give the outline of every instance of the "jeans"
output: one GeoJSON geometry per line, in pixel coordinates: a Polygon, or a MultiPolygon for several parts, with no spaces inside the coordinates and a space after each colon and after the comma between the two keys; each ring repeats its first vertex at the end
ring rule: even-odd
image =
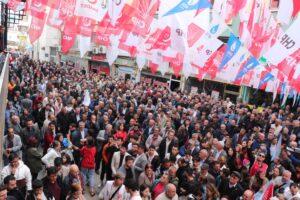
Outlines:
{"type": "Polygon", "coordinates": [[[94,188],[95,184],[95,169],[93,169],[81,168],[81,171],[83,179],[84,185],[88,184],[87,183],[87,179],[89,182],[89,186],[90,188],[94,188]]]}

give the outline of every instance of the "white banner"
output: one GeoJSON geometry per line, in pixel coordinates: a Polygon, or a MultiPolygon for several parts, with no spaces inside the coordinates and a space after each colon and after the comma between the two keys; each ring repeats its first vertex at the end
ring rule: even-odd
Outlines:
{"type": "Polygon", "coordinates": [[[274,45],[263,57],[267,59],[268,62],[274,65],[277,65],[284,59],[300,48],[300,36],[299,32],[300,22],[300,17],[298,17],[294,22],[287,30],[276,42],[274,45]]]}
{"type": "Polygon", "coordinates": [[[106,13],[107,11],[107,7],[106,5],[102,5],[102,2],[105,2],[101,0],[77,0],[76,3],[75,11],[75,15],[85,17],[92,19],[96,21],[101,21],[106,13]]]}

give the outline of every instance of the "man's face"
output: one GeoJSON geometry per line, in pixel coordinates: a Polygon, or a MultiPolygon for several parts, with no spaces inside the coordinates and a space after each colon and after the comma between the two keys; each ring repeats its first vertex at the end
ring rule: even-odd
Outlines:
{"type": "Polygon", "coordinates": [[[174,187],[169,188],[166,192],[166,196],[171,199],[176,195],[176,188],[174,187]]]}
{"type": "Polygon", "coordinates": [[[27,127],[30,128],[34,127],[33,126],[33,121],[28,121],[27,123],[27,127]]]}
{"type": "Polygon", "coordinates": [[[57,175],[56,174],[52,174],[48,176],[50,183],[54,184],[55,183],[57,179],[57,175]]]}
{"type": "Polygon", "coordinates": [[[299,189],[297,186],[292,186],[290,189],[292,194],[295,195],[298,193],[299,189]]]}
{"type": "Polygon", "coordinates": [[[134,161],[132,160],[128,160],[126,163],[127,168],[132,168],[134,161]]]}
{"type": "Polygon", "coordinates": [[[230,179],[229,180],[230,184],[235,185],[238,181],[239,180],[238,177],[234,176],[230,176],[230,179]]]}
{"type": "Polygon", "coordinates": [[[243,195],[243,200],[253,200],[253,192],[249,190],[246,190],[243,195]]]}
{"type": "Polygon", "coordinates": [[[9,191],[17,187],[16,180],[10,180],[7,186],[7,188],[9,191]]]}
{"type": "Polygon", "coordinates": [[[125,179],[120,178],[116,178],[115,181],[115,185],[117,186],[121,186],[123,184],[124,180],[125,179]]]}
{"type": "Polygon", "coordinates": [[[14,130],[11,128],[9,128],[8,131],[8,136],[9,138],[13,138],[14,134],[14,130]]]}
{"type": "Polygon", "coordinates": [[[19,158],[14,158],[10,163],[10,164],[12,168],[16,168],[18,166],[19,158]]]}

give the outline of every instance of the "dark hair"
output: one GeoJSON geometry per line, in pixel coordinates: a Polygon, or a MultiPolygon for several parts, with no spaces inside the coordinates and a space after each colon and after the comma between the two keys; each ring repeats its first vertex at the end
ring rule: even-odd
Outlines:
{"type": "Polygon", "coordinates": [[[87,146],[89,147],[93,147],[94,145],[94,139],[91,137],[87,137],[87,146]]]}
{"type": "Polygon", "coordinates": [[[10,153],[10,154],[8,158],[9,162],[13,161],[15,158],[19,158],[18,154],[17,154],[14,152],[10,153]]]}
{"type": "Polygon", "coordinates": [[[61,133],[57,133],[55,137],[55,140],[59,141],[59,137],[61,137],[62,136],[63,138],[63,134],[61,133]]]}
{"type": "Polygon", "coordinates": [[[10,181],[15,180],[17,179],[14,177],[15,176],[11,174],[11,175],[6,176],[3,181],[3,182],[5,185],[9,183],[10,181]]]}
{"type": "Polygon", "coordinates": [[[154,145],[150,145],[149,148],[150,149],[156,149],[154,145]]]}
{"type": "MultiPolygon", "coordinates": [[[[150,187],[145,184],[142,184],[139,189],[141,193],[148,188],[150,187]]],[[[142,194],[141,195],[142,197],[142,194]]]]}
{"type": "Polygon", "coordinates": [[[55,148],[61,143],[59,141],[55,140],[54,141],[52,145],[54,149],[55,148]]]}
{"type": "Polygon", "coordinates": [[[56,157],[54,160],[54,166],[57,167],[62,165],[63,163],[63,161],[61,157],[56,157]]]}
{"type": "Polygon", "coordinates": [[[124,186],[125,184],[125,188],[126,187],[130,190],[134,191],[138,191],[139,189],[139,187],[137,183],[134,179],[125,179],[124,186]]]}
{"type": "Polygon", "coordinates": [[[57,172],[55,167],[54,166],[52,167],[47,168],[47,176],[54,174],[58,173],[57,172]]]}
{"type": "Polygon", "coordinates": [[[125,162],[132,160],[133,162],[134,160],[134,158],[132,156],[128,155],[127,157],[126,155],[125,162]]]}

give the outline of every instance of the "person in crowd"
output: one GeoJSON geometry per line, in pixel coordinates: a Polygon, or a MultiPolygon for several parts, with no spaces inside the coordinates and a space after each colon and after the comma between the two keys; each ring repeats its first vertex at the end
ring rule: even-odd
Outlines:
{"type": "Polygon", "coordinates": [[[23,194],[26,194],[27,191],[31,191],[32,189],[32,176],[30,170],[23,162],[16,153],[11,153],[9,157],[9,164],[2,169],[1,174],[1,180],[3,181],[6,176],[10,175],[14,175],[16,179],[18,188],[23,194]]]}
{"type": "Polygon", "coordinates": [[[7,194],[8,196],[15,197],[15,199],[20,200],[25,200],[25,195],[18,189],[17,184],[16,177],[15,179],[14,175],[9,175],[5,177],[3,183],[7,188],[7,194]]]}
{"type": "Polygon", "coordinates": [[[138,185],[134,179],[127,179],[129,180],[125,180],[124,185],[127,192],[128,194],[129,192],[129,200],[142,200],[141,195],[140,197],[139,189],[138,185]]]}
{"type": "Polygon", "coordinates": [[[176,186],[170,183],[166,185],[165,190],[164,192],[157,196],[158,197],[154,200],[164,200],[168,199],[173,200],[178,200],[178,196],[176,192],[176,186]]]}
{"type": "Polygon", "coordinates": [[[10,127],[9,127],[7,131],[7,136],[6,134],[3,138],[3,152],[4,164],[7,165],[8,163],[8,158],[11,153],[15,153],[18,154],[19,157],[22,158],[22,150],[21,152],[22,144],[21,137],[18,135],[14,133],[14,129],[10,127]]]}
{"type": "Polygon", "coordinates": [[[27,195],[26,200],[40,200],[38,199],[47,200],[55,200],[54,196],[46,191],[44,191],[43,184],[43,182],[41,180],[37,179],[32,182],[32,188],[33,190],[27,195]]]}
{"type": "Polygon", "coordinates": [[[86,145],[81,148],[80,151],[82,157],[81,164],[81,171],[83,179],[84,185],[88,184],[87,183],[88,180],[89,182],[90,192],[91,196],[94,196],[95,194],[95,187],[94,189],[95,183],[94,184],[95,178],[94,176],[95,172],[95,164],[96,148],[94,145],[94,139],[91,137],[87,137],[87,140],[86,145]]]}
{"type": "Polygon", "coordinates": [[[47,193],[52,194],[55,200],[59,200],[62,199],[63,196],[62,191],[62,183],[60,179],[58,179],[57,175],[57,171],[55,167],[54,166],[52,167],[47,168],[47,176],[42,180],[43,182],[43,187],[44,191],[47,191],[47,193]]]}
{"type": "MultiPolygon", "coordinates": [[[[5,112],[5,125],[3,153],[5,165],[1,174],[1,180],[12,173],[16,179],[18,190],[25,194],[31,190],[31,181],[38,178],[49,181],[42,190],[37,188],[37,194],[29,193],[34,198],[47,197],[50,179],[54,185],[60,185],[62,199],[84,199],[83,194],[88,187],[94,187],[96,176],[88,175],[94,171],[100,175],[101,185],[105,187],[109,183],[105,197],[109,199],[112,194],[109,187],[113,185],[115,190],[125,181],[129,193],[125,192],[129,199],[149,199],[149,193],[155,198],[171,199],[177,197],[187,199],[191,198],[208,199],[252,199],[262,193],[270,181],[275,186],[272,196],[280,199],[297,197],[300,178],[300,107],[297,103],[283,106],[276,102],[254,103],[253,105],[233,99],[212,98],[209,93],[190,93],[186,90],[171,91],[168,87],[151,82],[141,74],[141,81],[137,82],[117,77],[105,76],[92,71],[86,73],[71,66],[69,62],[65,64],[32,60],[26,55],[22,55],[10,64],[7,104],[5,112]],[[51,172],[51,177],[45,176],[46,168],[55,169],[57,175],[51,172]],[[96,145],[90,145],[89,137],[94,139],[96,145]],[[118,179],[120,172],[123,181],[118,179]],[[17,154],[18,158],[10,157],[17,154]],[[175,184],[176,191],[171,184],[175,184]]],[[[13,179],[8,185],[14,189],[13,179]]],[[[121,199],[128,199],[123,195],[121,199]]]]}
{"type": "Polygon", "coordinates": [[[114,177],[114,180],[110,181],[107,181],[105,185],[102,189],[99,194],[99,199],[102,200],[113,200],[126,199],[127,195],[126,194],[125,186],[123,185],[125,177],[120,173],[116,173],[114,177]]]}
{"type": "Polygon", "coordinates": [[[53,148],[49,148],[47,151],[47,153],[43,156],[41,160],[45,164],[47,168],[53,166],[54,166],[54,162],[55,158],[60,157],[61,157],[61,144],[60,142],[55,140],[53,143],[53,148]]]}
{"type": "Polygon", "coordinates": [[[37,147],[38,146],[38,142],[35,137],[30,137],[28,141],[29,141],[29,144],[26,153],[26,163],[30,170],[32,175],[32,180],[35,180],[38,176],[39,172],[43,169],[42,156],[42,152],[39,151],[37,147]]]}

